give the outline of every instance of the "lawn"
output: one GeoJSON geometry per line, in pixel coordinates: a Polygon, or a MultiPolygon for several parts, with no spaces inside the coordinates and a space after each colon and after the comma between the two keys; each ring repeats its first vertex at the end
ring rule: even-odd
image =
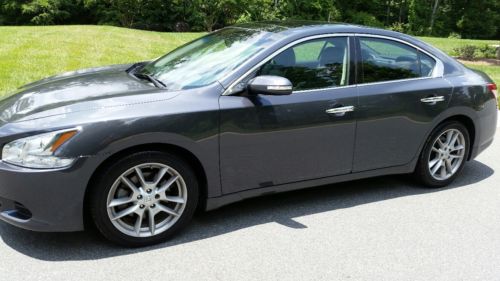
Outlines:
{"type": "MultiPolygon", "coordinates": [[[[0,27],[0,97],[7,95],[21,85],[52,75],[66,71],[96,66],[134,62],[155,58],[186,42],[202,35],[201,33],[165,33],[144,31],[105,26],[53,26],[49,27],[0,27]]],[[[466,40],[441,38],[421,38],[448,53],[452,52],[453,48],[466,44],[474,44],[480,46],[484,44],[500,44],[499,41],[466,40]]],[[[472,67],[483,70],[499,83],[500,79],[500,66],[473,65],[472,67]]]]}

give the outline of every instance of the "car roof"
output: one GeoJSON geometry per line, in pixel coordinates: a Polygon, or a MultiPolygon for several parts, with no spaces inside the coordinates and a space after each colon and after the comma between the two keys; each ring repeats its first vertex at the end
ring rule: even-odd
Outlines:
{"type": "Polygon", "coordinates": [[[262,21],[245,23],[234,25],[236,27],[278,33],[285,33],[289,34],[296,33],[304,33],[313,32],[311,33],[321,32],[336,33],[334,32],[349,33],[347,32],[355,33],[357,32],[362,33],[381,34],[404,35],[400,33],[377,28],[347,23],[333,22],[318,21],[296,20],[286,20],[282,21],[262,21]]]}

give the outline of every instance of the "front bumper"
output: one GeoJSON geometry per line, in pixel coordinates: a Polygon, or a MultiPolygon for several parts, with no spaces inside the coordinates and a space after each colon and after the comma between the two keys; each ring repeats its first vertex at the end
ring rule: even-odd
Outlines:
{"type": "Polygon", "coordinates": [[[55,170],[38,170],[19,167],[0,161],[0,219],[8,223],[28,230],[50,232],[66,232],[84,230],[83,214],[85,191],[93,172],[98,165],[98,159],[91,157],[79,158],[70,168],[55,170]]]}

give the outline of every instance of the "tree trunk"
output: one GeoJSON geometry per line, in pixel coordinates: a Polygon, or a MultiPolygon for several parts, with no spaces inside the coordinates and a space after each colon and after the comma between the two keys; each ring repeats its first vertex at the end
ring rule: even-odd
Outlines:
{"type": "Polygon", "coordinates": [[[401,0],[400,4],[399,15],[399,22],[402,23],[403,21],[402,16],[403,18],[403,11],[405,4],[405,0],[401,0]]]}
{"type": "Polygon", "coordinates": [[[439,3],[440,0],[435,0],[431,16],[430,29],[430,33],[432,36],[433,32],[433,29],[436,16],[436,14],[439,3]]]}
{"type": "Polygon", "coordinates": [[[392,1],[390,0],[388,0],[386,3],[387,8],[386,12],[386,16],[385,25],[387,26],[389,23],[390,12],[391,4],[392,1]]]}

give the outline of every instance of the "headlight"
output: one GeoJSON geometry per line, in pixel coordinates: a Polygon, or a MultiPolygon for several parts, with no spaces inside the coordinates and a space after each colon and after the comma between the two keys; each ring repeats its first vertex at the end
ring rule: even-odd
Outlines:
{"type": "Polygon", "coordinates": [[[79,129],[70,129],[41,134],[16,140],[4,145],[2,153],[2,161],[21,166],[31,168],[60,168],[68,166],[74,162],[75,158],[63,158],[54,156],[54,152],[62,145],[75,136],[79,129]]]}

